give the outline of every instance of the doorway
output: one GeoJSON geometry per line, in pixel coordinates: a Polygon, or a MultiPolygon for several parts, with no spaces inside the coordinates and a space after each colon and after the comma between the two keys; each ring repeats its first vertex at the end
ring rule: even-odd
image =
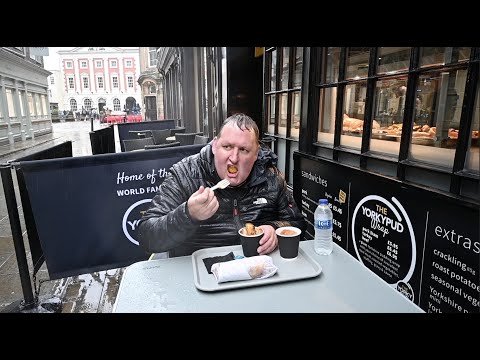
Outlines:
{"type": "Polygon", "coordinates": [[[157,105],[156,96],[145,96],[145,120],[148,121],[152,121],[157,120],[157,105]]]}

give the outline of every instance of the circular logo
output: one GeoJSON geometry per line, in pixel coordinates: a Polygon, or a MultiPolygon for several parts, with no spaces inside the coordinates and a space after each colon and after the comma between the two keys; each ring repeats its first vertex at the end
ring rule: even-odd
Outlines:
{"type": "Polygon", "coordinates": [[[399,282],[403,282],[403,286],[397,286],[397,289],[407,289],[404,285],[408,283],[415,269],[416,259],[416,242],[411,222],[404,208],[396,198],[392,196],[391,201],[377,195],[370,195],[363,198],[356,206],[352,216],[352,240],[357,257],[362,263],[392,286],[396,286],[399,282]]]}
{"type": "Polygon", "coordinates": [[[148,204],[150,203],[152,199],[144,199],[136,202],[129,207],[126,211],[123,217],[122,224],[122,228],[125,235],[129,241],[138,246],[139,243],[136,239],[135,241],[137,228],[140,220],[144,211],[148,208],[148,204]]]}

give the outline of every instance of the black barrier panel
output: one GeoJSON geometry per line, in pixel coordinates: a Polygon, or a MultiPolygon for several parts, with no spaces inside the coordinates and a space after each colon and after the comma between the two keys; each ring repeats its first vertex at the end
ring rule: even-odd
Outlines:
{"type": "MultiPolygon", "coordinates": [[[[24,178],[22,172],[17,169],[16,174],[22,205],[25,222],[33,266],[33,274],[36,274],[42,265],[44,261],[43,253],[39,239],[35,222],[24,178]]],[[[72,158],[72,141],[68,141],[31,154],[27,156],[22,157],[15,160],[16,162],[46,159],[65,158],[72,158]]]]}
{"type": "Polygon", "coordinates": [[[129,131],[146,130],[155,130],[170,129],[175,128],[175,124],[176,120],[157,120],[153,121],[147,121],[131,123],[118,123],[117,126],[119,139],[122,153],[125,151],[123,140],[131,139],[132,137],[129,131]]]}
{"type": "Polygon", "coordinates": [[[333,214],[333,233],[334,241],[395,289],[427,312],[480,312],[480,252],[479,229],[479,203],[447,194],[437,192],[324,159],[320,159],[294,151],[295,170],[294,179],[294,197],[307,221],[306,239],[312,239],[314,235],[314,224],[313,215],[319,198],[328,198],[333,214]]]}
{"type": "Polygon", "coordinates": [[[50,160],[28,161],[14,164],[23,172],[40,240],[51,280],[59,278],[126,266],[138,261],[147,259],[147,254],[139,248],[136,236],[137,225],[142,213],[147,207],[173,164],[185,157],[199,152],[203,145],[187,146],[161,149],[50,160]]]}
{"type": "Polygon", "coordinates": [[[114,131],[113,125],[108,127],[102,128],[89,133],[90,137],[91,146],[93,155],[99,154],[114,153],[116,152],[115,146],[114,131]]]}

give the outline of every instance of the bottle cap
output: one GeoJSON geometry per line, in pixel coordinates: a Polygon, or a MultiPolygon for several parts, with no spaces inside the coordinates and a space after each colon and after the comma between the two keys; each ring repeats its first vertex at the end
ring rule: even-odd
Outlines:
{"type": "Polygon", "coordinates": [[[319,199],[319,204],[328,204],[328,199],[319,199]]]}

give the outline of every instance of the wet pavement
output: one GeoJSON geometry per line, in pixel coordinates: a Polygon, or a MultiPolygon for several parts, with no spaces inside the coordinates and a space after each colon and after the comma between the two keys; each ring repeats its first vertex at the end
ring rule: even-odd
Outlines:
{"type": "MultiPolygon", "coordinates": [[[[124,268],[114,269],[54,280],[49,280],[47,265],[43,264],[33,280],[33,268],[25,226],[20,198],[16,186],[17,203],[29,270],[32,281],[32,289],[37,296],[38,302],[33,306],[26,308],[23,303],[23,294],[5,199],[2,182],[0,177],[0,312],[51,312],[74,313],[94,313],[111,312],[124,268]]],[[[67,141],[72,141],[72,152],[74,157],[92,155],[89,135],[92,125],[90,121],[53,123],[52,133],[36,137],[35,139],[22,142],[16,142],[12,145],[6,145],[0,146],[0,165],[13,160],[67,141]]],[[[96,130],[107,125],[94,120],[92,129],[96,130]]],[[[120,151],[117,132],[115,128],[116,150],[120,151]]],[[[16,180],[13,173],[13,180],[16,185],[16,180]]]]}

